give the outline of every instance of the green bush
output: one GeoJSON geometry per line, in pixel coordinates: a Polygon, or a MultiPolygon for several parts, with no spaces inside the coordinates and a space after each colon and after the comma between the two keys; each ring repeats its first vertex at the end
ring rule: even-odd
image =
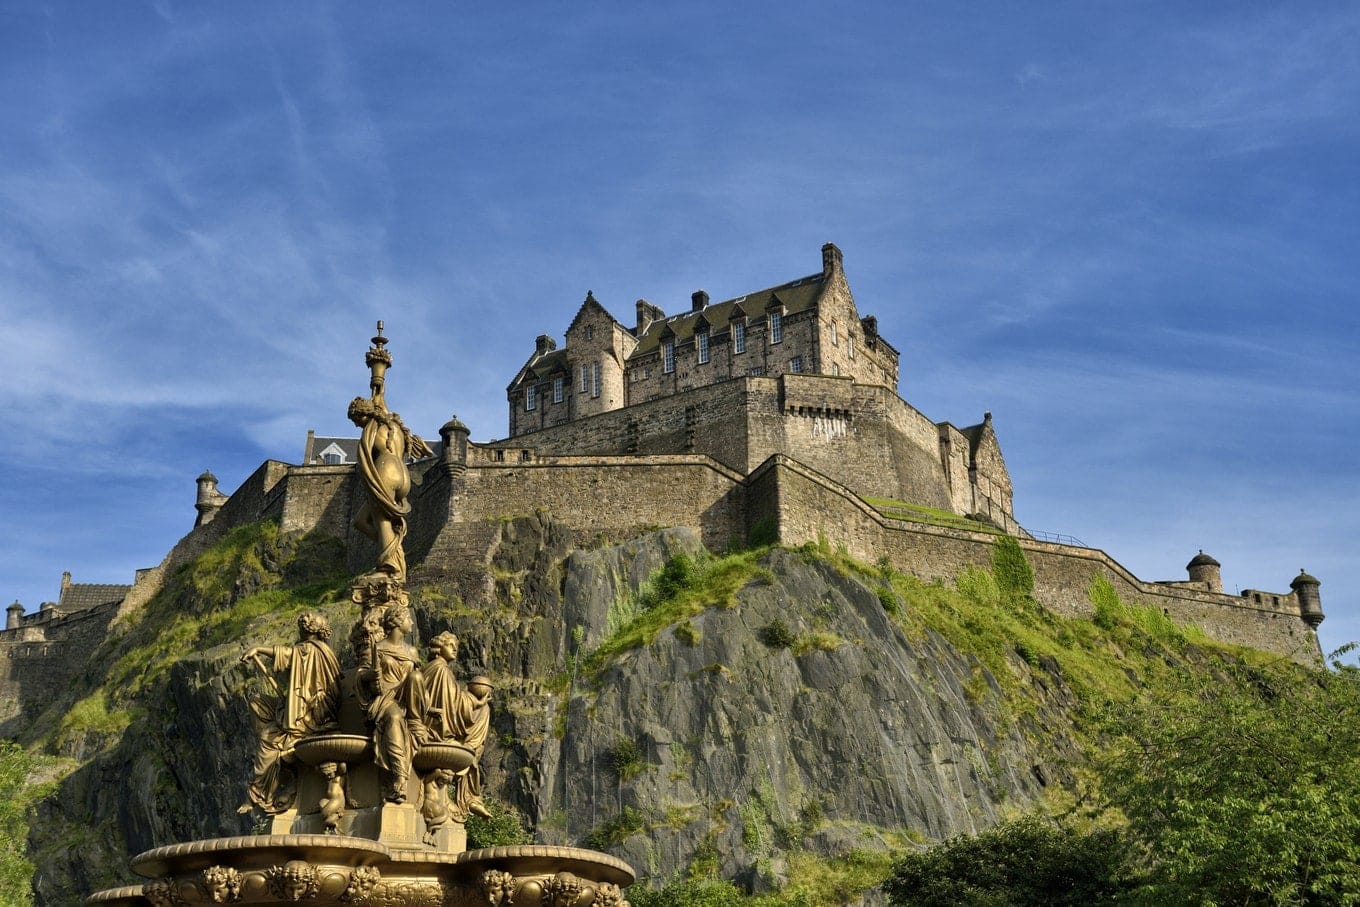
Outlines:
{"type": "Polygon", "coordinates": [[[626,782],[640,774],[646,769],[647,764],[644,760],[641,748],[635,740],[626,737],[619,739],[609,753],[608,758],[610,770],[620,782],[626,782]]]}
{"type": "Polygon", "coordinates": [[[533,835],[526,830],[522,816],[514,806],[489,798],[485,803],[491,815],[489,818],[470,814],[466,823],[466,829],[469,849],[475,849],[533,843],[533,835]]]}
{"type": "Polygon", "coordinates": [[[974,837],[957,837],[928,850],[900,858],[883,887],[896,907],[1084,907],[1091,904],[1107,903],[1133,889],[1130,851],[1116,831],[1102,830],[1083,833],[1032,815],[999,825],[974,837]]]}
{"type": "Polygon", "coordinates": [[[1012,536],[1004,535],[998,537],[993,548],[993,571],[998,585],[1003,593],[1012,597],[1021,597],[1032,596],[1034,589],[1034,572],[1017,539],[1012,536]]]}
{"type": "Polygon", "coordinates": [[[772,649],[784,649],[793,646],[797,637],[782,619],[777,618],[757,632],[762,643],[772,649]]]}
{"type": "Polygon", "coordinates": [[[645,819],[641,811],[632,807],[624,807],[618,814],[608,819],[589,833],[586,839],[587,846],[599,850],[604,850],[621,843],[631,836],[643,830],[646,826],[645,819]]]}

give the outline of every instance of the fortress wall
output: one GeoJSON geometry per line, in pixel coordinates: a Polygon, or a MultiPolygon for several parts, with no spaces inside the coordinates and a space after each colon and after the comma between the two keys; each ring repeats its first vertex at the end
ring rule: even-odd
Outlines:
{"type": "MultiPolygon", "coordinates": [[[[859,501],[847,488],[786,457],[776,457],[752,474],[752,488],[759,491],[760,506],[776,513],[781,542],[794,546],[824,538],[833,545],[843,545],[851,556],[871,562],[884,556],[897,568],[927,581],[952,581],[966,566],[990,566],[995,536],[887,519],[859,501]]],[[[1315,632],[1285,606],[1292,597],[1281,596],[1281,606],[1258,606],[1250,599],[1143,582],[1103,551],[1018,538],[1035,572],[1035,599],[1056,612],[1071,617],[1087,617],[1094,611],[1088,592],[1097,576],[1104,575],[1124,602],[1157,609],[1181,624],[1193,623],[1213,640],[1274,652],[1306,664],[1318,664],[1321,655],[1315,632]]]]}
{"type": "Polygon", "coordinates": [[[338,465],[293,466],[284,481],[280,526],[284,532],[314,532],[346,540],[350,532],[349,514],[356,482],[356,472],[353,464],[338,465]]]}
{"type": "Polygon", "coordinates": [[[160,590],[166,576],[177,567],[191,560],[216,543],[233,528],[260,520],[272,512],[281,513],[282,496],[279,484],[286,476],[290,468],[288,464],[273,460],[266,460],[226,500],[210,522],[194,528],[177,542],[159,565],[139,572],[132,588],[123,601],[118,614],[128,614],[140,608],[160,590]]]}
{"type": "Polygon", "coordinates": [[[740,475],[702,457],[659,456],[620,458],[562,458],[530,463],[469,469],[458,520],[467,521],[517,515],[542,507],[563,523],[588,534],[603,532],[621,536],[643,528],[690,526],[701,530],[706,546],[720,551],[746,535],[740,475]]]}
{"type": "Polygon", "coordinates": [[[538,456],[566,455],[577,456],[590,455],[619,456],[629,454],[668,454],[680,451],[704,454],[733,469],[744,472],[748,469],[745,422],[747,406],[743,385],[734,381],[693,390],[682,397],[665,397],[534,432],[488,446],[509,449],[532,448],[538,456]]]}
{"type": "Polygon", "coordinates": [[[106,639],[109,625],[119,611],[116,602],[35,623],[32,627],[0,632],[0,738],[14,736],[36,711],[50,701],[54,691],[62,689],[83,670],[89,655],[106,639]]]}

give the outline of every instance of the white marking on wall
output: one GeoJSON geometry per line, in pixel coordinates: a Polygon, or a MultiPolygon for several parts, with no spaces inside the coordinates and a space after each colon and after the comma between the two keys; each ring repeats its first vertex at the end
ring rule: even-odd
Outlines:
{"type": "Polygon", "coordinates": [[[847,438],[849,432],[849,421],[844,415],[814,415],[812,422],[812,435],[813,439],[836,440],[847,438]]]}

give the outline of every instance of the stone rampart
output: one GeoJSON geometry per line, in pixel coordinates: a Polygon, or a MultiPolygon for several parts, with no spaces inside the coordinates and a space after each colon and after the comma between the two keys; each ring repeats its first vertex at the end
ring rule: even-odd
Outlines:
{"type": "MultiPolygon", "coordinates": [[[[852,557],[872,561],[885,556],[896,568],[929,581],[951,581],[968,566],[990,566],[995,536],[886,518],[858,498],[850,489],[787,456],[776,456],[750,475],[750,512],[775,521],[780,542],[794,546],[823,539],[844,546],[852,557]]],[[[1094,611],[1089,592],[1097,577],[1108,579],[1122,600],[1139,606],[1157,608],[1178,623],[1195,625],[1213,640],[1271,651],[1307,664],[1320,663],[1321,654],[1315,633],[1301,618],[1293,595],[1234,596],[1142,581],[1103,551],[1022,538],[1018,540],[1035,570],[1035,598],[1055,612],[1069,616],[1088,616],[1094,611]]]]}
{"type": "Polygon", "coordinates": [[[119,602],[109,603],[68,614],[41,612],[26,619],[23,626],[12,630],[0,630],[0,738],[10,737],[18,733],[23,722],[31,719],[49,699],[53,692],[66,688],[72,678],[83,670],[88,656],[105,640],[110,624],[118,612],[119,602]]]}

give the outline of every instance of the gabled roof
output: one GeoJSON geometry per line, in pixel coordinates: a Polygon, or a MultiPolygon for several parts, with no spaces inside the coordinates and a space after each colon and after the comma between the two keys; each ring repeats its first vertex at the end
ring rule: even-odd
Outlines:
{"type": "Polygon", "coordinates": [[[598,302],[593,295],[593,291],[588,290],[587,296],[566,330],[569,334],[587,311],[597,311],[604,314],[609,320],[622,329],[627,330],[613,315],[598,302]]]}
{"type": "Polygon", "coordinates": [[[133,586],[129,584],[97,584],[73,583],[62,589],[57,606],[59,610],[68,613],[90,609],[98,606],[122,601],[133,586]]]}
{"type": "Polygon", "coordinates": [[[767,306],[777,297],[777,301],[784,305],[786,314],[794,314],[812,309],[819,297],[824,284],[825,274],[820,273],[708,306],[700,310],[682,313],[651,324],[640,338],[629,360],[655,352],[659,348],[664,332],[669,331],[679,342],[691,338],[702,319],[713,333],[727,330],[735,309],[738,315],[763,316],[767,306]]]}
{"type": "Polygon", "coordinates": [[[567,349],[556,349],[542,353],[534,352],[509,385],[507,390],[513,390],[517,387],[529,381],[535,382],[558,372],[569,373],[567,354],[567,349]]]}

